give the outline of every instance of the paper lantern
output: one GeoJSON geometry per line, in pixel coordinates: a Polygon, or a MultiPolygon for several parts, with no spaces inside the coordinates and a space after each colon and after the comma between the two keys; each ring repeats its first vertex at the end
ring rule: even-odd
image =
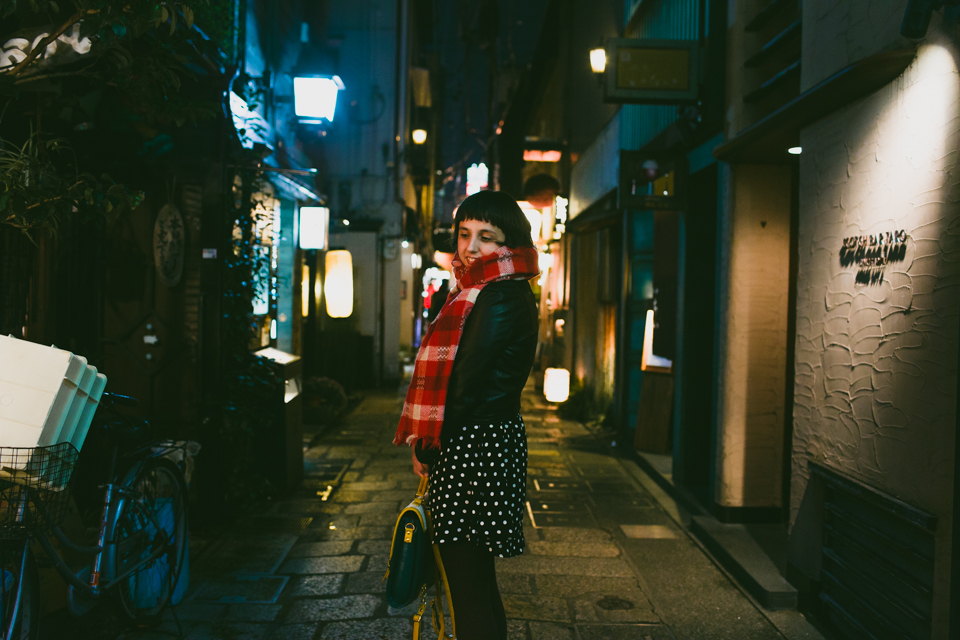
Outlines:
{"type": "Polygon", "coordinates": [[[306,318],[309,314],[310,276],[310,270],[308,265],[303,265],[303,269],[301,285],[301,305],[302,317],[306,318]]]}
{"type": "Polygon", "coordinates": [[[346,250],[335,250],[327,252],[325,259],[326,280],[325,284],[326,292],[326,307],[328,315],[333,318],[344,318],[350,316],[353,310],[353,279],[352,258],[350,252],[346,250]]]}
{"type": "Polygon", "coordinates": [[[570,373],[568,370],[559,368],[549,368],[545,370],[544,385],[544,394],[547,401],[555,403],[561,403],[566,401],[569,395],[570,379],[570,373]]]}

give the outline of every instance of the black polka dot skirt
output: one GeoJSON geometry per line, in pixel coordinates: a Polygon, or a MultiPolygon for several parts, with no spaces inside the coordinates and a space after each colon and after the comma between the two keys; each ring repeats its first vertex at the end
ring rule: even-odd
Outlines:
{"type": "Polygon", "coordinates": [[[430,469],[429,506],[431,510],[435,541],[441,543],[468,541],[487,548],[498,557],[512,557],[520,555],[524,548],[523,520],[526,484],[527,453],[526,434],[520,414],[512,418],[491,424],[486,422],[455,429],[452,434],[445,433],[439,461],[430,469]]]}

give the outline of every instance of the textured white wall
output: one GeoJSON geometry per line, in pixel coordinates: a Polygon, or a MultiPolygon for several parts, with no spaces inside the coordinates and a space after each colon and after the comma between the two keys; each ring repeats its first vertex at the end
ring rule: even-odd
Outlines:
{"type": "Polygon", "coordinates": [[[827,77],[856,61],[883,50],[908,44],[898,34],[908,0],[803,0],[803,32],[802,36],[803,58],[801,73],[801,91],[805,91],[827,77]]]}
{"type": "MultiPolygon", "coordinates": [[[[957,165],[960,139],[960,79],[957,72],[957,49],[949,39],[938,35],[936,22],[915,60],[900,79],[802,131],[796,362],[793,451],[792,517],[796,518],[809,476],[807,460],[817,460],[938,515],[935,638],[945,631],[954,448],[960,300],[960,176],[957,165]],[[854,281],[856,269],[840,265],[839,252],[844,237],[898,230],[908,231],[906,260],[888,265],[882,283],[859,287],[854,281]]],[[[888,22],[848,32],[846,37],[864,40],[859,50],[848,41],[845,46],[865,56],[873,53],[878,33],[896,32],[902,14],[870,2],[830,3],[820,0],[812,8],[834,5],[834,11],[882,13],[888,22]]],[[[808,16],[806,2],[804,35],[822,44],[838,31],[829,11],[808,16]]],[[[838,62],[804,46],[804,72],[814,78],[829,75],[838,62]]]]}

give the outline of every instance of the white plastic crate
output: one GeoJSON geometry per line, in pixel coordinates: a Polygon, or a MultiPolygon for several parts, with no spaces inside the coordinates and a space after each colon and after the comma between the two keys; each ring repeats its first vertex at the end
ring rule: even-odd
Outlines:
{"type": "MultiPolygon", "coordinates": [[[[93,406],[95,410],[105,383],[101,384],[96,369],[87,365],[85,358],[55,347],[50,347],[7,336],[0,336],[0,447],[28,447],[45,446],[67,441],[74,442],[92,398],[92,391],[99,387],[93,406]]],[[[80,445],[89,425],[88,421],[79,440],[80,445]]]]}
{"type": "Polygon", "coordinates": [[[86,365],[85,369],[77,388],[77,391],[72,401],[58,439],[59,442],[70,442],[77,427],[83,410],[87,406],[90,393],[97,378],[97,369],[91,365],[86,365]]]}
{"type": "Polygon", "coordinates": [[[98,405],[107,382],[106,375],[98,373],[95,377],[92,388],[88,395],[86,405],[82,411],[76,427],[73,432],[70,441],[77,450],[81,449],[91,424],[95,412],[98,405]]]}

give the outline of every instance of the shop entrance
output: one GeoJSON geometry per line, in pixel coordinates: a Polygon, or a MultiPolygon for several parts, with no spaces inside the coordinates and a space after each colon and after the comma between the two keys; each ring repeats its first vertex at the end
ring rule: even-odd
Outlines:
{"type": "Polygon", "coordinates": [[[705,505],[712,503],[716,453],[716,321],[716,264],[718,185],[718,164],[713,164],[689,176],[688,207],[682,218],[680,263],[681,267],[681,283],[679,301],[682,310],[677,371],[677,396],[674,440],[673,471],[674,482],[689,492],[705,505]]]}

